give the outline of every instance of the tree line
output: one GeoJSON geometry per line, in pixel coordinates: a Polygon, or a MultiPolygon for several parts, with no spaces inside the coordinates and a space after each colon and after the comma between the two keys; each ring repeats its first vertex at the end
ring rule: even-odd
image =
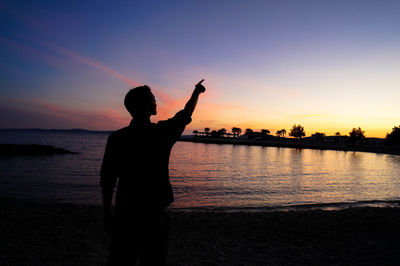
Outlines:
{"type": "MultiPolygon", "coordinates": [[[[232,127],[230,134],[225,128],[223,128],[216,130],[211,130],[210,128],[206,127],[203,132],[197,131],[199,130],[194,130],[193,133],[196,136],[222,137],[231,137],[235,138],[239,137],[242,132],[242,129],[237,127],[232,127]]],[[[294,125],[292,129],[290,130],[289,135],[295,138],[299,138],[300,139],[305,136],[304,126],[299,125],[294,125]]],[[[271,134],[270,130],[266,129],[261,129],[260,132],[254,132],[252,128],[248,128],[244,130],[244,135],[246,135],[250,138],[252,138],[256,135],[267,136],[271,134]]],[[[276,137],[285,137],[287,133],[286,129],[282,129],[275,132],[276,137]]]]}
{"type": "MultiPolygon", "coordinates": [[[[198,130],[194,130],[193,133],[196,136],[217,137],[226,137],[237,138],[242,134],[242,129],[237,127],[232,127],[230,132],[223,128],[216,130],[211,130],[210,128],[206,127],[203,132],[199,132],[198,130]]],[[[354,128],[349,132],[349,136],[343,135],[339,132],[335,132],[335,136],[340,137],[347,137],[349,142],[354,144],[359,142],[366,138],[365,132],[359,126],[358,128],[354,128]]],[[[392,132],[388,133],[385,138],[385,144],[392,146],[400,146],[400,126],[396,126],[392,128],[392,132]]],[[[263,139],[267,138],[268,136],[272,136],[270,130],[266,129],[261,129],[259,133],[250,128],[244,129],[244,134],[250,139],[260,138],[263,139]]],[[[289,132],[289,136],[299,140],[306,136],[306,133],[303,126],[299,124],[298,125],[294,124],[289,132]]],[[[280,129],[275,132],[275,136],[279,138],[285,138],[287,133],[286,129],[280,129]]],[[[312,135],[316,138],[322,140],[326,135],[325,133],[321,132],[317,132],[312,135]]]]}

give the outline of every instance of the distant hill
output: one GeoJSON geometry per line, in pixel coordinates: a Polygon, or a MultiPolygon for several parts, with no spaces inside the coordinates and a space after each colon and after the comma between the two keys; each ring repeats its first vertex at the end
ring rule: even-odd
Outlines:
{"type": "Polygon", "coordinates": [[[31,132],[35,131],[40,132],[51,132],[70,133],[83,133],[102,134],[110,134],[114,131],[100,131],[81,129],[47,129],[29,128],[25,128],[17,129],[13,128],[9,128],[7,129],[0,129],[0,133],[2,131],[6,131],[10,132],[14,131],[15,132],[27,131],[31,132]]]}
{"type": "Polygon", "coordinates": [[[32,144],[28,145],[14,144],[0,144],[0,156],[25,155],[41,155],[64,154],[78,154],[78,153],[67,150],[49,145],[44,145],[32,144]]]}

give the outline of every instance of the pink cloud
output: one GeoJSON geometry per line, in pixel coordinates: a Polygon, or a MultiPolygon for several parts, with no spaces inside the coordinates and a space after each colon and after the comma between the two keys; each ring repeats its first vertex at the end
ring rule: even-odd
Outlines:
{"type": "MultiPolygon", "coordinates": [[[[30,103],[37,107],[34,111],[48,114],[58,119],[67,121],[70,123],[76,123],[77,127],[81,127],[95,129],[117,128],[126,125],[129,120],[129,115],[110,108],[96,111],[87,111],[68,108],[41,101],[37,101],[30,103]]],[[[139,86],[140,83],[122,74],[98,61],[56,45],[45,45],[59,54],[82,64],[104,73],[123,82],[131,87],[139,86]]],[[[156,98],[159,99],[158,108],[158,113],[155,120],[161,120],[169,118],[176,112],[183,109],[192,92],[192,88],[188,88],[187,93],[181,97],[175,98],[168,94],[165,89],[153,88],[156,98]]],[[[237,110],[238,106],[233,105],[229,103],[223,103],[215,104],[207,102],[209,100],[220,98],[220,92],[214,89],[210,89],[205,93],[201,97],[196,115],[202,121],[206,121],[214,118],[220,113],[229,110],[237,110]]],[[[64,67],[66,66],[66,62],[59,58],[34,48],[0,37],[0,42],[19,50],[39,57],[49,63],[64,67]]],[[[211,79],[208,83],[216,85],[211,79]]],[[[206,84],[207,88],[211,86],[206,84]]]]}
{"type": "MultiPolygon", "coordinates": [[[[76,111],[73,109],[69,109],[49,103],[37,101],[31,103],[38,107],[40,106],[39,110],[49,113],[56,117],[70,121],[74,121],[80,125],[85,125],[84,121],[92,120],[89,124],[98,129],[102,122],[106,128],[108,123],[112,126],[118,125],[121,126],[125,124],[129,115],[121,116],[118,111],[111,109],[106,109],[103,111],[94,113],[89,111],[76,111]],[[94,125],[94,121],[99,121],[100,117],[111,120],[112,121],[98,122],[94,125]]],[[[85,56],[76,53],[56,45],[49,45],[50,48],[58,53],[92,68],[103,72],[114,78],[118,79],[131,87],[141,86],[141,84],[111,68],[97,61],[85,56]]],[[[156,96],[160,101],[158,105],[158,113],[155,120],[167,119],[177,111],[183,108],[190,95],[191,91],[183,97],[179,98],[173,98],[163,89],[155,88],[157,89],[153,89],[156,96]]],[[[0,42],[22,52],[31,54],[40,58],[50,64],[65,67],[65,62],[58,58],[26,45],[15,42],[0,36],[0,42]]]]}
{"type": "Polygon", "coordinates": [[[157,113],[156,120],[163,120],[167,119],[172,116],[176,112],[184,108],[184,106],[187,100],[189,100],[184,97],[178,98],[174,98],[172,97],[167,93],[163,90],[159,89],[152,89],[156,97],[157,100],[158,98],[161,102],[157,104],[157,113]]]}
{"type": "Polygon", "coordinates": [[[50,48],[59,53],[66,56],[71,58],[79,62],[87,65],[104,72],[115,78],[116,78],[122,81],[128,85],[133,87],[140,86],[140,83],[139,83],[109,67],[97,61],[73,52],[71,51],[56,45],[49,45],[50,48]]]}
{"type": "MultiPolygon", "coordinates": [[[[97,61],[82,55],[76,53],[56,45],[50,45],[51,49],[60,53],[81,63],[106,73],[111,76],[123,82],[131,87],[134,87],[142,85],[141,83],[137,82],[132,79],[105,65],[97,61]]],[[[173,112],[183,108],[186,101],[186,96],[182,98],[174,98],[172,97],[162,89],[153,89],[157,99],[158,98],[162,102],[158,104],[158,109],[157,120],[166,119],[172,115],[173,115],[173,112]]]]}
{"type": "Polygon", "coordinates": [[[55,118],[61,121],[64,121],[68,124],[77,125],[75,126],[87,129],[105,130],[116,129],[124,126],[128,124],[130,120],[129,115],[117,111],[112,109],[107,109],[95,110],[91,111],[68,108],[56,105],[37,99],[32,99],[29,104],[31,111],[55,118]]]}
{"type": "Polygon", "coordinates": [[[18,51],[22,51],[22,53],[31,55],[41,59],[47,63],[54,66],[59,67],[65,67],[65,63],[60,59],[49,54],[34,48],[27,45],[16,42],[1,36],[0,37],[0,43],[4,44],[18,51]]]}

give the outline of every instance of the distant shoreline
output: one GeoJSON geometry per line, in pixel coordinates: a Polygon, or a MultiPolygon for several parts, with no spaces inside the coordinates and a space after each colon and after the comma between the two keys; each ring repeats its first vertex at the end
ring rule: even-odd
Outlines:
{"type": "Polygon", "coordinates": [[[42,155],[65,154],[78,154],[77,152],[73,152],[65,149],[56,147],[49,145],[31,144],[27,145],[17,144],[0,144],[0,156],[4,156],[27,155],[42,155]]]}
{"type": "Polygon", "coordinates": [[[30,128],[0,128],[0,133],[1,131],[10,132],[25,132],[30,131],[30,132],[34,131],[41,132],[49,132],[68,133],[83,133],[102,134],[110,134],[114,132],[115,131],[104,131],[90,130],[75,128],[77,129],[50,129],[30,128]]]}
{"type": "MultiPolygon", "coordinates": [[[[256,140],[250,139],[228,138],[214,138],[210,137],[185,135],[187,136],[180,137],[179,141],[210,144],[227,144],[236,145],[259,146],[276,147],[302,149],[331,150],[342,151],[365,152],[381,154],[400,155],[400,147],[396,147],[396,148],[383,145],[353,145],[345,143],[318,143],[306,141],[305,139],[297,140],[290,138],[285,138],[270,140],[256,140]]],[[[23,128],[19,129],[9,128],[2,128],[0,132],[25,132],[30,131],[47,132],[70,133],[81,133],[104,134],[109,135],[114,131],[97,131],[81,129],[45,129],[23,128]]]]}
{"type": "Polygon", "coordinates": [[[307,149],[328,150],[345,151],[364,152],[395,155],[400,155],[400,148],[393,148],[385,146],[375,146],[343,144],[321,143],[317,143],[303,142],[292,139],[286,139],[286,141],[264,140],[251,140],[247,139],[225,138],[197,137],[192,136],[194,137],[181,137],[178,141],[189,142],[201,143],[210,144],[229,144],[238,145],[257,146],[278,147],[286,148],[307,149]]]}

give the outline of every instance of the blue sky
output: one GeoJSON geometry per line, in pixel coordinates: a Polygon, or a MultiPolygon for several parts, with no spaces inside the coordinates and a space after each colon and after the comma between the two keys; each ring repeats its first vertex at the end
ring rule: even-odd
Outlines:
{"type": "Polygon", "coordinates": [[[340,130],[344,135],[354,127],[362,127],[369,136],[382,136],[400,121],[397,104],[400,94],[400,2],[396,1],[140,1],[67,1],[3,1],[0,5],[0,57],[0,127],[83,128],[105,130],[115,129],[124,126],[130,119],[122,104],[123,97],[129,88],[139,84],[151,85],[160,103],[159,115],[153,121],[167,118],[182,108],[196,82],[205,77],[208,91],[201,100],[188,130],[237,126],[257,129],[266,128],[273,131],[300,123],[304,126],[308,135],[318,130],[331,134],[340,130]]]}

